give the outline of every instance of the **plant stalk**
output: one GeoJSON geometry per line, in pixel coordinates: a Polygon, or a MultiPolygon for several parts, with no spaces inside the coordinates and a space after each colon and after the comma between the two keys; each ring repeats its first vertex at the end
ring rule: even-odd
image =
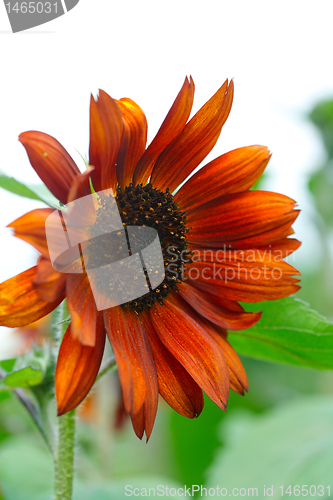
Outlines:
{"type": "MultiPolygon", "coordinates": [[[[54,500],[71,500],[73,489],[74,465],[75,443],[75,409],[57,418],[58,420],[58,437],[55,463],[54,500]]],[[[67,322],[68,310],[65,300],[59,307],[59,317],[57,319],[56,329],[55,333],[58,339],[60,343],[68,326],[67,322]]]]}
{"type": "Polygon", "coordinates": [[[58,446],[55,464],[55,491],[54,500],[71,500],[72,498],[74,467],[75,432],[75,411],[73,410],[58,418],[58,446]]]}

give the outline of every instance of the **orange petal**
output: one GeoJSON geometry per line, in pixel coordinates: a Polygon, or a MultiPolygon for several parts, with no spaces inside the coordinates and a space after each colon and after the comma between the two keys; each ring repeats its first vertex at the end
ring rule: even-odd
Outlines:
{"type": "Polygon", "coordinates": [[[215,296],[238,301],[252,302],[277,299],[288,296],[294,293],[300,288],[296,283],[300,281],[290,276],[300,274],[297,270],[282,260],[273,258],[269,253],[265,253],[257,249],[217,251],[207,250],[215,255],[212,259],[205,254],[206,248],[196,252],[201,254],[200,261],[196,260],[187,265],[185,277],[189,278],[189,282],[215,296]]]}
{"type": "Polygon", "coordinates": [[[189,122],[184,129],[166,149],[161,153],[156,162],[152,172],[151,181],[154,186],[161,190],[166,190],[168,187],[172,193],[192,172],[208,154],[214,146],[221,132],[222,127],[228,116],[231,108],[233,97],[233,82],[226,81],[213,97],[201,108],[189,122]]]}
{"type": "Polygon", "coordinates": [[[179,290],[180,294],[197,312],[215,324],[230,330],[241,330],[249,328],[258,322],[261,317],[261,313],[236,312],[229,310],[221,305],[224,302],[219,298],[211,295],[199,289],[188,281],[179,286],[179,290]]]}
{"type": "Polygon", "coordinates": [[[133,180],[133,173],[138,162],[145,150],[147,138],[147,121],[145,115],[140,107],[135,102],[128,98],[124,98],[117,101],[117,103],[121,111],[124,123],[124,132],[122,142],[118,153],[117,162],[117,177],[119,185],[124,188],[130,184],[133,180]]]}
{"type": "MultiPolygon", "coordinates": [[[[242,240],[233,242],[231,242],[230,247],[235,248],[262,248],[264,249],[272,247],[284,240],[289,236],[295,233],[294,229],[290,225],[296,220],[301,210],[294,210],[291,215],[293,216],[293,220],[291,222],[287,222],[275,231],[270,231],[266,234],[262,235],[258,238],[254,238],[254,243],[248,244],[245,240],[245,245],[241,247],[242,240]]],[[[288,219],[286,216],[286,220],[288,219]]]]}
{"type": "Polygon", "coordinates": [[[248,191],[219,197],[189,212],[187,216],[187,226],[192,228],[188,234],[188,242],[201,246],[222,248],[224,244],[226,248],[253,248],[270,240],[277,240],[281,239],[283,232],[288,230],[300,212],[294,209],[295,201],[285,196],[277,193],[261,191],[248,191]]]}
{"type": "Polygon", "coordinates": [[[151,347],[143,327],[138,318],[132,310],[128,309],[124,310],[120,305],[104,311],[104,319],[107,332],[113,349],[117,364],[120,381],[123,393],[123,397],[126,410],[132,417],[139,411],[146,401],[145,410],[146,430],[150,428],[151,423],[155,417],[155,394],[147,396],[147,392],[151,392],[157,390],[157,377],[155,364],[151,347]]]}
{"type": "Polygon", "coordinates": [[[39,295],[42,299],[48,302],[54,302],[59,296],[63,296],[66,289],[66,285],[67,275],[63,273],[58,272],[53,268],[50,260],[42,256],[38,260],[37,270],[37,274],[33,281],[33,284],[39,295]]]}
{"type": "Polygon", "coordinates": [[[250,269],[253,268],[260,268],[264,265],[268,266],[269,269],[273,269],[275,265],[281,270],[281,275],[300,275],[299,271],[286,262],[282,260],[280,255],[276,255],[275,253],[271,253],[270,248],[276,248],[272,245],[266,248],[238,249],[239,250],[223,249],[194,248],[192,245],[192,263],[188,263],[187,267],[195,266],[197,263],[204,264],[212,264],[213,263],[220,264],[226,267],[232,267],[237,269],[243,266],[250,269]]]}
{"type": "Polygon", "coordinates": [[[301,242],[295,239],[283,238],[282,239],[266,245],[258,245],[258,249],[263,252],[267,251],[273,256],[274,256],[278,259],[282,259],[287,257],[290,255],[301,246],[301,242]]]}
{"type": "MultiPolygon", "coordinates": [[[[80,198],[84,198],[84,200],[81,199],[77,205],[78,209],[74,215],[72,210],[70,219],[72,225],[74,221],[77,226],[89,226],[94,224],[96,220],[96,209],[94,201],[95,199],[91,196],[92,192],[90,184],[91,173],[95,170],[94,167],[88,166],[85,172],[76,177],[75,181],[73,183],[68,198],[68,202],[72,202],[80,198]]],[[[71,204],[72,209],[75,210],[75,204],[71,204]]]]}
{"type": "Polygon", "coordinates": [[[248,379],[244,368],[241,361],[236,353],[233,348],[224,336],[218,333],[216,329],[213,328],[207,329],[208,332],[220,347],[229,369],[230,383],[231,389],[240,394],[244,394],[244,390],[248,392],[248,379]]]}
{"type": "Polygon", "coordinates": [[[228,401],[229,391],[229,375],[227,365],[220,351],[216,345],[196,321],[190,316],[186,314],[179,303],[179,297],[174,294],[167,297],[164,305],[156,304],[149,312],[152,323],[160,339],[166,347],[182,365],[201,388],[221,409],[225,410],[228,401]]]}
{"type": "Polygon", "coordinates": [[[89,163],[96,168],[91,175],[94,188],[97,191],[110,188],[115,191],[117,183],[116,168],[116,161],[123,134],[123,124],[121,112],[115,100],[102,90],[99,90],[99,95],[96,100],[91,95],[90,110],[90,132],[89,163]]]}
{"type": "Polygon", "coordinates": [[[226,337],[220,329],[208,321],[202,319],[201,324],[220,348],[227,363],[229,369],[230,383],[230,388],[239,394],[243,395],[244,391],[248,391],[248,387],[249,385],[247,375],[242,363],[237,354],[231,345],[227,340],[226,337]]]}
{"type": "Polygon", "coordinates": [[[0,284],[0,326],[15,327],[25,326],[36,321],[45,316],[55,309],[62,301],[65,297],[64,294],[60,296],[53,302],[48,302],[42,299],[34,287],[33,282],[37,275],[37,265],[20,274],[0,284]]]}
{"type": "Polygon", "coordinates": [[[73,337],[71,330],[71,323],[68,327],[61,345],[57,362],[55,378],[55,387],[58,411],[59,416],[75,408],[88,394],[96,379],[101,363],[104,351],[106,336],[101,313],[96,320],[95,331],[96,342],[94,347],[82,345],[78,339],[73,337]]]}
{"type": "Polygon", "coordinates": [[[204,401],[202,391],[197,384],[189,374],[177,360],[168,350],[161,341],[154,328],[147,312],[142,312],[140,317],[145,329],[150,343],[152,347],[156,364],[159,390],[160,394],[171,407],[180,414],[188,418],[193,418],[198,416],[201,412],[204,405],[204,401]]]}
{"type": "Polygon", "coordinates": [[[145,184],[150,176],[152,172],[155,163],[158,157],[162,152],[171,142],[184,128],[189,117],[192,108],[194,95],[194,83],[191,76],[189,81],[187,77],[179,93],[155,137],[137,164],[134,174],[134,184],[145,184]]]}
{"type": "Polygon", "coordinates": [[[97,310],[91,289],[88,277],[86,274],[72,274],[68,276],[66,290],[68,307],[72,320],[72,325],[71,329],[73,338],[79,340],[83,345],[93,347],[96,341],[95,336],[96,331],[95,327],[97,319],[97,310]]]}
{"type": "Polygon", "coordinates": [[[25,214],[11,223],[6,227],[14,228],[14,236],[23,240],[29,243],[46,257],[49,258],[48,246],[47,245],[45,229],[45,222],[48,216],[55,210],[51,208],[44,208],[42,209],[35,209],[25,214]]]}
{"type": "Polygon", "coordinates": [[[139,411],[131,416],[133,428],[137,436],[142,439],[144,432],[146,433],[147,441],[148,442],[152,432],[155,421],[157,411],[158,403],[158,385],[156,373],[151,377],[147,377],[147,388],[145,401],[139,411]]]}
{"type": "Polygon", "coordinates": [[[262,174],[271,156],[268,149],[263,146],[250,146],[237,149],[227,153],[217,158],[202,168],[189,179],[175,195],[175,200],[183,210],[187,209],[191,210],[206,202],[214,199],[222,195],[237,192],[245,191],[252,187],[262,174]]]}
{"type": "Polygon", "coordinates": [[[87,196],[92,194],[92,192],[89,179],[90,179],[92,171],[96,170],[93,166],[88,166],[84,172],[76,177],[72,184],[69,194],[68,199],[68,203],[82,197],[87,196]]]}
{"type": "Polygon", "coordinates": [[[80,172],[72,158],[59,142],[53,137],[41,132],[33,131],[29,131],[20,134],[19,139],[22,144],[25,148],[29,157],[30,163],[36,172],[47,187],[63,204],[67,204],[67,197],[72,183],[75,178],[80,172]]]}
{"type": "Polygon", "coordinates": [[[239,393],[244,395],[244,390],[248,391],[248,379],[244,368],[238,356],[232,347],[226,339],[227,334],[226,330],[212,323],[202,316],[180,297],[173,294],[170,298],[172,302],[179,305],[187,315],[192,316],[195,320],[205,331],[212,339],[221,351],[228,366],[230,381],[230,388],[239,393]]]}
{"type": "Polygon", "coordinates": [[[237,354],[226,338],[225,332],[221,329],[204,318],[203,318],[198,315],[196,318],[198,322],[212,338],[219,347],[228,366],[230,379],[230,388],[239,394],[244,396],[244,391],[248,391],[248,380],[246,372],[237,354]]]}

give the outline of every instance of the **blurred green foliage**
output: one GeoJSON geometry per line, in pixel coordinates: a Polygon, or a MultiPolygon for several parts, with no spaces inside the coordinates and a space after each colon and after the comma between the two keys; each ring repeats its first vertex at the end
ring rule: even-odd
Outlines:
{"type": "Polygon", "coordinates": [[[309,114],[309,118],[312,122],[319,130],[326,150],[329,158],[333,158],[333,99],[326,99],[316,104],[309,114]]]}
{"type": "Polygon", "coordinates": [[[302,288],[297,296],[311,303],[312,307],[328,317],[333,318],[333,264],[332,260],[333,214],[333,99],[327,99],[314,106],[308,117],[317,130],[324,146],[326,157],[321,165],[314,165],[313,171],[308,180],[308,187],[311,194],[315,210],[312,213],[312,221],[317,230],[316,253],[313,260],[302,273],[302,288]]]}
{"type": "Polygon", "coordinates": [[[311,396],[303,399],[296,399],[290,403],[278,406],[262,415],[254,417],[245,412],[240,412],[222,428],[222,436],[226,441],[225,448],[217,453],[214,463],[210,469],[208,475],[207,488],[211,487],[222,486],[231,492],[234,487],[246,489],[246,493],[252,488],[256,488],[259,494],[255,495],[259,500],[265,497],[264,486],[272,488],[273,498],[281,498],[280,485],[284,485],[284,492],[290,484],[292,489],[297,485],[307,485],[308,490],[312,484],[312,492],[321,484],[320,493],[323,492],[322,498],[328,498],[332,481],[333,459],[332,449],[333,443],[333,429],[331,424],[333,419],[333,402],[332,397],[311,396]]]}

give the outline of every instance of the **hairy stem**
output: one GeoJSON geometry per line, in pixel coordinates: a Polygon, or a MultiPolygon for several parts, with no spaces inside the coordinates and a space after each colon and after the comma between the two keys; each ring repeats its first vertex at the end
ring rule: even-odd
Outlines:
{"type": "Polygon", "coordinates": [[[54,500],[71,500],[72,497],[74,466],[75,432],[75,412],[73,410],[58,418],[58,445],[55,469],[55,493],[54,500]]]}
{"type": "MultiPolygon", "coordinates": [[[[71,500],[72,498],[74,467],[75,439],[75,409],[58,418],[58,442],[55,463],[55,477],[54,500],[71,500]]],[[[68,310],[65,301],[59,306],[60,319],[58,316],[56,325],[59,329],[56,333],[60,342],[64,335],[68,325],[67,322],[68,310]]]]}

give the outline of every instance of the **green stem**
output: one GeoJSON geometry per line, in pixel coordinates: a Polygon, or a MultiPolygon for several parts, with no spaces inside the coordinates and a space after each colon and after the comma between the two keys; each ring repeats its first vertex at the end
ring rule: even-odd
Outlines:
{"type": "Polygon", "coordinates": [[[73,485],[74,463],[75,433],[75,411],[73,410],[58,418],[59,424],[58,447],[55,465],[55,493],[54,500],[72,500],[72,494],[73,485]]]}
{"type": "MultiPolygon", "coordinates": [[[[58,418],[58,442],[55,463],[55,473],[54,500],[71,500],[72,498],[74,467],[75,439],[75,409],[58,418]]],[[[55,331],[54,333],[57,338],[58,342],[62,340],[68,325],[67,322],[68,310],[65,300],[59,308],[55,331]]]]}

